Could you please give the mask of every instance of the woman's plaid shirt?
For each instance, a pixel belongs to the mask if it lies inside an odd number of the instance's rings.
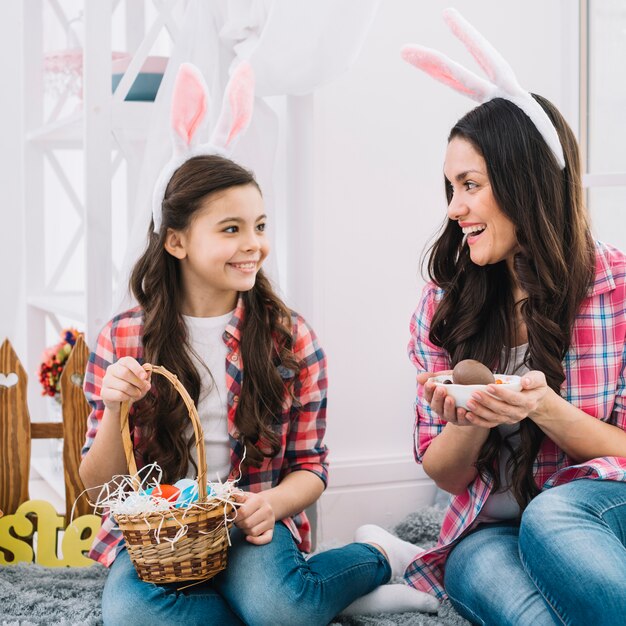
[[[583,302],[573,328],[571,345],[563,363],[566,378],[560,393],[567,401],[592,416],[626,430],[626,256],[615,248],[598,242],[596,246],[596,278],[589,295]],[[424,553],[409,566],[404,578],[415,588],[444,597],[443,578],[446,558],[456,541],[472,527],[492,488],[492,484],[477,477],[463,494],[451,497],[444,519],[438,543],[434,548]],[[577,465],[546,436],[535,463],[535,481],[543,490],[577,479],[585,478],[626,481],[626,457],[602,457]],[[429,341],[430,323],[437,305],[443,295],[442,290],[430,282],[424,288],[421,301],[412,318],[410,327],[411,337],[408,348],[409,356],[419,373],[451,369],[448,354]],[[421,462],[428,447],[445,425],[431,410],[423,395],[423,387],[418,386],[415,414],[414,446],[416,461]]]
[[[239,480],[238,487],[253,492],[260,492],[277,485],[288,473],[299,470],[311,471],[327,484],[327,449],[323,442],[326,425],[326,393],[327,389],[326,358],[313,331],[301,317],[292,312],[294,353],[302,368],[298,377],[293,383],[293,397],[286,391],[281,420],[281,449],[275,457],[264,460],[260,468],[249,468]],[[99,335],[95,352],[90,355],[84,382],[84,391],[92,410],[88,418],[88,428],[82,456],[88,452],[96,436],[104,411],[104,405],[100,396],[102,381],[108,366],[124,356],[131,356],[142,364],[143,313],[139,307],[118,315],[106,325]],[[240,346],[242,320],[245,311],[241,297],[232,318],[226,328],[223,339],[228,349],[225,365],[227,386],[228,421],[231,449],[231,479],[237,478],[244,448],[238,441],[234,418],[240,394],[244,370]],[[100,530],[88,555],[107,566],[111,565],[124,544],[121,533],[111,516],[105,516]],[[305,513],[283,520],[291,531],[301,550],[310,551],[310,525]],[[279,372],[286,382],[294,376],[294,372],[279,367]],[[140,433],[134,432],[135,442]]]

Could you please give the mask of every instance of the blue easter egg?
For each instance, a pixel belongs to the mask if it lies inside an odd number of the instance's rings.
[[[196,483],[192,481],[193,483],[186,488],[181,491],[176,501],[175,506],[178,508],[186,507],[198,500],[198,487]]]

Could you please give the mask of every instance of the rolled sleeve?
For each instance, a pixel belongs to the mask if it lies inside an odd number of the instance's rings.
[[[446,352],[432,343],[429,338],[430,324],[436,308],[443,295],[443,291],[431,282],[424,287],[420,301],[411,319],[410,326],[410,340],[408,346],[408,352],[409,358],[417,370],[417,374],[445,370],[450,368],[450,361]],[[414,453],[416,461],[421,463],[424,455],[431,442],[441,431],[445,424],[431,409],[424,397],[424,385],[417,384],[416,400],[414,404],[415,417],[414,430]]]
[[[294,385],[294,403],[291,410],[289,432],[287,438],[285,456],[287,463],[287,473],[302,470],[313,471],[327,486],[328,478],[327,448],[323,442],[326,428],[327,380],[326,357],[318,342],[315,333],[299,315],[296,320],[294,354],[302,366]]]
[[[112,339],[112,322],[109,322],[100,333],[95,350],[91,353],[87,364],[83,387],[84,394],[92,410],[87,419],[87,425],[86,440],[81,452],[83,458],[91,448],[104,413],[104,404],[101,398],[102,381],[109,365],[116,361]]]

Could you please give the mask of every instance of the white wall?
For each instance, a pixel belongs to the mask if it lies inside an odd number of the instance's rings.
[[[418,260],[431,236],[436,232],[445,216],[442,167],[447,135],[454,122],[474,105],[401,60],[398,50],[409,41],[437,48],[481,74],[481,70],[444,24],[440,15],[450,1],[397,1],[383,3],[356,66],[340,79],[315,93],[315,310],[302,312],[313,321],[329,358],[328,444],[332,450],[330,487],[321,500],[322,539],[338,536],[348,540],[354,527],[368,520],[392,524],[407,512],[432,499],[435,491],[412,460],[412,406],[415,390],[414,371],[407,358],[408,324],[423,284]],[[480,30],[512,64],[522,85],[551,99],[573,122],[577,109],[571,98],[571,71],[577,60],[575,45],[576,3],[456,1],[455,7]]]

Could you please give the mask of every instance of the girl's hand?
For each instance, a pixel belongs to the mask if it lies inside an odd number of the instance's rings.
[[[275,515],[273,509],[268,500],[264,497],[263,493],[242,492],[235,495],[235,501],[241,504],[237,508],[237,514],[234,523],[246,536],[247,541],[256,545],[263,545],[272,541],[275,522]]]
[[[479,392],[474,392],[467,404],[470,410],[465,416],[469,423],[479,426],[490,428],[503,424],[515,424],[537,412],[541,412],[543,404],[550,390],[543,373],[539,371],[530,371],[521,378],[522,391],[513,391],[502,385],[490,384],[485,390],[489,393]]]
[[[460,408],[456,408],[456,404],[453,398],[449,397],[445,388],[430,381],[430,378],[441,375],[445,375],[452,376],[452,369],[433,373],[429,372],[420,373],[417,377],[418,383],[424,386],[424,398],[429,403],[432,410],[443,420],[459,426],[463,426],[472,425],[472,422],[468,421],[466,417],[467,410]]]
[[[119,413],[121,402],[136,402],[144,397],[151,388],[150,376],[133,357],[123,357],[108,367],[102,382],[101,397],[106,408]]]

